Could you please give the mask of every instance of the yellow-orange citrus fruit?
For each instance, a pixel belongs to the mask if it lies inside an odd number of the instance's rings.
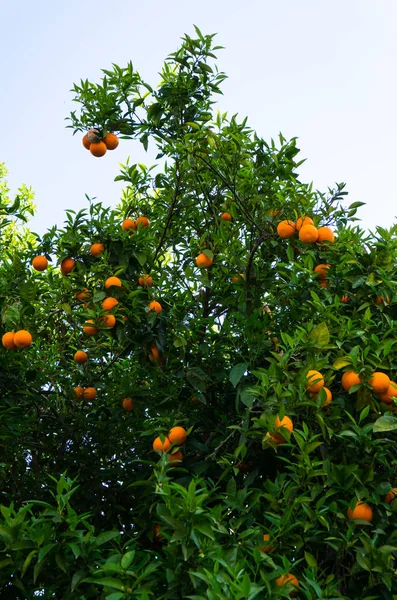
[[[151,347],[151,352],[149,355],[149,360],[152,362],[159,361],[160,359],[160,354],[158,349],[155,343],[153,343]]]
[[[295,226],[297,231],[300,231],[301,227],[307,225],[314,225],[314,224],[313,220],[310,217],[306,216],[304,217],[299,217],[296,222],[296,224]]]
[[[350,370],[343,373],[341,381],[342,387],[343,387],[345,391],[349,392],[352,386],[353,387],[354,386],[362,383],[362,381],[358,374],[357,375],[354,371]]]
[[[295,222],[288,220],[284,220],[279,223],[277,227],[277,232],[280,237],[284,239],[289,238],[294,236],[296,232],[296,227]]]
[[[89,135],[85,134],[82,139],[82,143],[84,147],[88,150],[90,149],[90,144],[92,143],[88,140],[88,136]]]
[[[117,277],[111,276],[113,277],[109,277],[105,282],[105,288],[108,289],[113,286],[118,287],[122,287],[122,285],[121,280]]]
[[[320,263],[315,267],[314,272],[319,280],[325,280],[327,276],[328,273],[328,269],[332,266],[329,264]]]
[[[354,509],[348,508],[347,515],[349,520],[356,519],[361,519],[366,521],[371,522],[373,518],[373,512],[369,504],[359,501],[357,501]]]
[[[144,288],[147,287],[152,287],[153,283],[153,281],[152,277],[147,274],[143,274],[142,276],[138,278],[138,282],[140,286]]]
[[[89,336],[95,336],[97,335],[99,330],[98,329],[94,324],[94,321],[92,320],[88,320],[85,324],[83,328],[84,333]]]
[[[213,261],[214,260],[206,255],[206,254],[202,253],[197,256],[196,261],[196,265],[200,268],[208,268],[212,265]]]
[[[318,228],[318,235],[317,242],[323,242],[325,241],[334,242],[335,237],[333,232],[329,227],[325,226]]]
[[[122,407],[127,411],[132,411],[134,407],[133,401],[132,398],[128,397],[127,397],[123,399],[122,403]]]
[[[109,315],[105,315],[101,316],[99,320],[101,324],[101,326],[106,327],[114,327],[116,324],[116,319],[114,315],[112,314],[107,314]]]
[[[293,432],[293,423],[291,419],[287,416],[286,415],[280,420],[279,416],[278,415],[275,421],[275,427],[277,428],[282,427],[286,428],[289,432]]]
[[[94,128],[91,128],[87,133],[87,139],[90,144],[92,143],[96,143],[100,141],[100,135],[98,129]]]
[[[103,142],[105,143],[107,149],[110,150],[114,150],[119,145],[119,141],[117,136],[113,133],[109,133],[103,138]]]
[[[232,217],[230,213],[226,212],[223,212],[220,217],[223,221],[228,221],[228,222],[232,221]]]
[[[157,452],[160,451],[164,452],[168,452],[169,449],[171,445],[171,443],[168,437],[165,437],[164,442],[162,442],[160,436],[159,436],[154,440],[153,445],[153,450]]]
[[[390,378],[384,373],[380,372],[376,372],[370,378],[368,383],[372,387],[374,392],[379,394],[383,393],[387,391],[390,385]]]
[[[80,386],[78,386],[74,388],[74,395],[76,399],[80,399],[83,398],[84,394],[84,388]]]
[[[381,401],[387,404],[392,403],[394,398],[397,398],[397,385],[395,382],[391,381],[390,380],[390,384],[388,388],[385,392],[379,394],[379,397]]]
[[[268,544],[270,545],[261,546],[259,549],[264,552],[267,553],[269,553],[273,551],[275,547],[274,545]],[[270,540],[270,534],[266,533],[268,534],[264,534],[263,537],[264,542],[269,542]]]
[[[91,294],[88,289],[89,288],[84,288],[83,290],[75,294],[75,298],[79,300],[84,301],[88,300],[91,296]]]
[[[78,364],[83,364],[87,362],[88,360],[88,356],[86,352],[82,351],[77,351],[74,355],[74,361]]]
[[[245,279],[245,277],[243,273],[239,273],[238,275],[232,277],[232,281],[235,283],[242,283]]]
[[[105,248],[103,244],[101,243],[95,243],[91,245],[90,250],[91,255],[95,257],[99,256],[104,252]]]
[[[181,451],[179,449],[178,451],[174,453],[169,455],[167,458],[167,462],[171,462],[171,463],[175,462],[179,462],[183,461],[183,455]]]
[[[380,295],[379,294],[376,298],[375,303],[377,305],[381,305],[389,304],[390,302],[390,297],[388,296],[384,297]]]
[[[48,266],[48,261],[46,257],[44,256],[36,256],[32,261],[32,265],[35,270],[41,272],[45,270]]]
[[[397,497],[397,488],[393,488],[386,494],[383,501],[389,504]]]
[[[95,142],[90,144],[90,148],[89,149],[92,155],[96,157],[101,157],[105,155],[107,150],[106,144],[102,141],[98,141],[100,142]]]
[[[328,286],[328,285],[327,281],[320,281],[319,284],[322,288],[327,288]]]
[[[281,436],[282,435],[276,433],[272,435],[270,432],[267,432],[266,435],[267,438],[277,445],[277,446],[285,443],[285,438]]]
[[[12,350],[16,348],[14,341],[15,332],[6,332],[2,337],[2,345],[8,350]]]
[[[303,225],[300,230],[299,233],[299,238],[302,242],[307,243],[313,243],[317,241],[318,237],[318,233],[317,228],[313,225],[307,224],[309,225]]]
[[[344,294],[340,299],[341,303],[349,303],[350,301],[350,297],[348,295]]]
[[[173,443],[177,445],[181,445],[186,442],[187,435],[186,431],[183,427],[177,426],[171,429],[168,435],[169,440]]]
[[[273,210],[270,210],[268,214],[269,214],[270,217],[275,217],[279,215],[280,213],[280,211],[276,209],[271,209]]]
[[[332,394],[330,390],[327,387],[323,386],[320,391],[310,395],[317,400],[317,399],[321,393],[321,390],[324,390],[326,397],[323,403],[322,402],[322,406],[325,406],[329,404],[332,400]]]
[[[128,218],[124,220],[121,226],[124,231],[126,231],[130,230],[135,231],[137,230],[137,226],[133,219]]]
[[[103,310],[109,311],[113,309],[114,307],[118,305],[118,300],[112,297],[108,297],[103,300],[102,305]]]
[[[96,398],[97,392],[95,388],[91,387],[88,387],[84,389],[84,393],[83,396],[85,400],[93,400]]]
[[[150,224],[150,222],[148,218],[144,216],[141,216],[137,218],[135,223],[137,228],[140,224],[142,228],[148,228]]]
[[[29,347],[32,343],[32,337],[30,333],[28,331],[24,330],[20,330],[15,333],[14,338],[14,343],[17,348],[24,348]]]
[[[293,573],[289,573],[283,575],[276,579],[276,585],[277,587],[281,587],[288,584],[296,587],[297,589],[299,586],[299,582],[295,575],[291,574]],[[298,592],[297,590],[293,590],[290,594],[291,597],[295,596]]]
[[[75,260],[71,258],[66,258],[61,262],[60,269],[62,274],[65,275],[69,274],[75,267]]]
[[[158,314],[160,314],[162,311],[162,307],[160,303],[156,301],[153,301],[149,303],[148,307],[150,311],[154,311]]]
[[[315,370],[309,370],[306,377],[306,386],[307,390],[311,393],[317,393],[325,384],[324,379],[322,375],[319,371]]]

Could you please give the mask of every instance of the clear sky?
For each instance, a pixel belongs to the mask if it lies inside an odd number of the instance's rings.
[[[397,0],[202,0],[198,2],[181,1],[85,0],[4,0],[1,4],[0,70],[1,76],[0,109],[1,120],[0,157],[10,171],[9,179],[13,192],[22,181],[34,188],[38,211],[31,227],[40,234],[53,224],[63,225],[65,208],[77,210],[85,206],[85,193],[109,206],[118,202],[121,184],[112,182],[118,171],[118,166],[129,154],[133,162],[147,162],[139,142],[123,141],[117,150],[100,159],[93,158],[82,146],[80,134],[73,137],[64,120],[72,108],[71,85],[84,77],[96,81],[111,63],[125,65],[130,59],[148,82],[157,85],[163,59],[179,45],[180,38],[185,32],[193,34],[193,22],[205,33],[218,33],[217,42],[226,48],[218,53],[218,65],[228,74],[219,103],[220,110],[248,116],[250,125],[264,138],[276,137],[280,131],[287,137],[297,136],[303,157],[309,159],[301,169],[301,179],[314,182],[315,187],[324,191],[336,181],[346,181],[350,195],[349,200],[368,203],[359,212],[364,227],[391,226],[397,214],[395,175],[397,162],[396,79],[397,49]]]

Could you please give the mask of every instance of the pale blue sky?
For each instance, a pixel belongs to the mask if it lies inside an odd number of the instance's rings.
[[[198,3],[178,0],[137,2],[124,0],[70,0],[63,2],[52,0],[3,0],[1,10],[0,67],[1,79],[0,112],[1,116],[0,161],[5,161],[10,172],[9,181],[13,190],[23,181],[35,190],[38,215],[32,222],[33,229],[41,233],[53,224],[63,224],[65,208],[77,210],[85,206],[85,194],[96,197],[106,205],[118,203],[121,184],[112,182],[118,171],[118,164],[130,156],[134,162],[147,162],[139,142],[123,141],[116,151],[96,160],[82,148],[80,135],[73,137],[64,120],[72,106],[70,88],[82,78],[99,80],[101,68],[108,68],[113,62],[124,66],[129,59],[150,83],[158,84],[158,72],[166,55],[175,50],[183,33],[193,33],[193,22],[205,33],[218,32],[217,42],[226,49],[219,52],[219,65],[228,74],[219,103],[220,110],[248,116],[250,125],[264,138],[276,137],[280,130],[286,137],[298,136],[302,155],[309,160],[301,169],[301,178],[324,190],[336,181],[346,181],[350,193],[349,202],[362,201],[368,204],[360,210],[363,226],[391,225],[397,214],[395,175],[397,160],[396,80],[397,50],[397,2],[392,0],[202,0]]]

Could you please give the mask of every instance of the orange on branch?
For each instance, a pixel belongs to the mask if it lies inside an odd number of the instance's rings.
[[[200,268],[208,268],[212,265],[213,261],[214,260],[206,255],[206,254],[202,253],[197,256],[196,261],[196,265]]]
[[[109,311],[119,304],[118,300],[112,297],[108,297],[103,300],[102,305],[103,310]]]
[[[90,144],[90,148],[89,149],[92,155],[96,157],[101,157],[105,155],[107,150],[106,144],[102,141],[98,141],[100,142],[94,142]]]
[[[75,294],[75,298],[82,301],[85,301],[91,298],[91,294],[88,289],[89,288],[84,288],[82,291],[78,292]]]
[[[107,314],[109,315],[104,315],[99,318],[99,321],[102,327],[108,327],[113,328],[116,324],[116,319],[114,315],[112,314]]]
[[[318,228],[318,235],[317,242],[323,242],[325,241],[334,242],[335,237],[333,232],[329,227],[325,226]]]
[[[104,252],[105,248],[103,244],[101,243],[93,243],[90,248],[90,252],[92,256],[97,257],[101,255]]]
[[[386,494],[383,501],[389,504],[397,497],[397,488],[393,488]]]
[[[322,281],[325,280],[328,274],[328,271],[331,266],[332,265],[328,264],[320,263],[315,267],[313,272],[315,273],[318,279]]]
[[[96,398],[97,394],[97,392],[95,388],[91,387],[88,387],[84,389],[84,393],[83,396],[85,400],[93,400]]]
[[[309,394],[314,397],[313,398],[317,400],[323,389],[324,391],[326,396],[324,402],[323,400],[322,406],[325,406],[329,404],[332,400],[332,393],[327,387],[323,386],[320,390],[320,391],[313,393]]]
[[[153,301],[149,303],[148,307],[150,311],[154,311],[158,314],[160,314],[162,311],[162,307],[160,303],[156,301]]]
[[[303,225],[300,230],[299,233],[299,239],[304,243],[313,243],[317,241],[318,237],[318,232],[317,228],[313,225],[307,224],[309,225]]]
[[[141,225],[141,228],[147,228],[150,226],[150,222],[148,218],[144,216],[141,216],[137,218],[135,223],[137,228]]]
[[[109,132],[103,139],[103,141],[105,144],[107,149],[109,150],[113,150],[117,148],[119,144],[119,140],[117,136],[114,134]]]
[[[161,451],[162,452],[168,452],[169,449],[171,445],[171,443],[168,437],[164,437],[164,442],[162,442],[160,436],[158,436],[153,442],[153,450],[157,452]]]
[[[344,372],[342,376],[341,383],[344,390],[348,392],[350,391],[351,387],[362,383],[362,381],[358,374],[351,370]]]
[[[317,393],[325,384],[323,375],[319,371],[315,370],[309,370],[306,377],[306,389],[311,393]]]
[[[379,394],[379,399],[383,402],[387,404],[388,404],[392,403],[394,398],[397,398],[397,385],[395,382],[391,381],[390,380],[390,384],[388,388],[385,392]]]
[[[296,586],[294,587],[299,588],[299,581],[296,576],[291,573],[288,573],[283,575],[276,579],[276,585],[277,587],[281,587],[288,584],[289,585]],[[296,595],[297,595],[298,591],[294,590],[290,592],[290,596],[292,597]]]
[[[122,287],[122,283],[120,279],[118,277],[110,276],[105,282],[105,288],[108,289],[113,286],[116,287]]]
[[[187,434],[185,429],[184,428],[179,426],[174,426],[170,431],[168,435],[169,440],[174,444],[179,445],[180,445],[184,444],[187,438]]]
[[[78,364],[83,364],[87,362],[88,360],[88,356],[86,352],[79,350],[74,355],[74,361]]]
[[[152,277],[147,274],[143,274],[142,276],[138,278],[138,282],[141,288],[149,287],[152,287],[153,283],[153,281]]]
[[[170,463],[177,462],[182,462],[183,460],[183,455],[181,451],[179,450],[172,454],[170,454],[167,458],[167,462],[172,462]]]
[[[16,349],[16,344],[15,346],[14,340],[15,332],[6,332],[2,337],[2,345],[8,350],[12,350]]]
[[[60,268],[62,275],[66,275],[73,271],[75,267],[75,260],[71,258],[65,258],[61,263]]]
[[[133,401],[132,398],[128,397],[127,397],[123,399],[122,404],[123,409],[127,411],[132,411],[134,407]]]
[[[128,218],[123,221],[121,226],[124,231],[128,231],[131,230],[131,232],[137,230],[137,226],[133,219]]]
[[[357,501],[354,509],[348,508],[347,515],[349,520],[355,519],[359,519],[371,522],[373,518],[373,513],[372,509],[369,504],[365,503],[361,501]]]
[[[314,225],[314,223],[313,219],[307,216],[303,217],[299,217],[296,222],[296,230],[299,231],[303,227],[301,226],[310,225]]]
[[[100,330],[94,325],[94,321],[90,319],[91,320],[86,321],[86,322],[83,328],[84,333],[88,336],[96,336]]]
[[[24,348],[29,347],[32,343],[32,335],[26,330],[20,330],[15,333],[13,341],[16,347],[19,348]]]
[[[230,213],[226,212],[223,212],[220,217],[223,221],[227,221],[228,222],[232,221],[232,217]]]
[[[41,272],[47,269],[48,265],[48,261],[46,257],[44,256],[36,256],[32,261],[32,265],[35,270]]]
[[[85,134],[82,139],[82,143],[85,149],[86,148],[88,150],[90,149],[90,145],[91,143],[88,138],[88,134]]]
[[[277,232],[280,237],[284,239],[290,238],[294,236],[296,232],[296,223],[290,220],[283,220],[278,224],[277,228]]]
[[[74,395],[75,399],[82,399],[84,395],[84,388],[80,386],[78,386],[74,388]]]
[[[384,393],[387,391],[390,385],[390,379],[385,373],[381,372],[375,372],[371,377],[368,382],[371,387],[372,387],[374,392],[379,394]]]
[[[389,304],[390,302],[390,297],[388,296],[377,295],[375,302],[376,305],[381,305],[385,306],[385,304]]]

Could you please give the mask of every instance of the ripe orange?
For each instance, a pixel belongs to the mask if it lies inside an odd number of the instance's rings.
[[[318,235],[317,242],[323,242],[325,241],[334,242],[335,237],[333,232],[329,227],[323,226],[318,229]]]
[[[82,301],[88,300],[91,296],[91,294],[88,289],[89,288],[84,288],[83,290],[75,294],[75,298]]]
[[[318,237],[318,233],[317,228],[313,225],[307,224],[309,225],[303,225],[300,230],[299,233],[299,238],[302,242],[307,243],[313,243],[317,241]]]
[[[228,221],[228,222],[232,221],[232,217],[230,213],[226,212],[223,212],[220,217],[223,221]]]
[[[102,303],[102,308],[107,311],[109,311],[113,309],[114,307],[118,305],[118,300],[112,297],[107,297],[109,298],[105,298]]]
[[[376,305],[380,305],[382,304],[383,306],[390,303],[390,297],[388,296],[384,297],[380,295],[379,294],[376,298],[375,303]]]
[[[128,397],[127,397],[123,399],[122,403],[122,407],[127,411],[132,411],[134,407],[133,401],[132,398]]]
[[[70,273],[75,267],[75,260],[71,258],[65,258],[61,263],[60,268],[62,275],[66,275]]]
[[[177,426],[171,429],[168,435],[168,437],[171,443],[173,443],[177,445],[181,445],[186,442],[187,435],[186,431],[183,427]]]
[[[291,585],[295,586],[297,589],[299,586],[299,582],[295,575],[292,574],[292,573],[288,573],[283,575],[276,579],[276,585],[277,587],[281,587],[288,584]],[[291,597],[295,596],[298,592],[297,590],[293,590],[290,594]]]
[[[232,277],[232,281],[235,283],[242,283],[245,279],[245,277],[243,273],[239,273],[238,276],[234,276]]]
[[[322,281],[326,279],[328,273],[328,269],[332,266],[329,264],[320,263],[315,267],[314,272],[317,276],[318,279]]]
[[[89,135],[85,134],[82,139],[82,143],[84,147],[88,150],[90,149],[90,144],[92,143],[88,140],[88,136]]]
[[[279,434],[276,433],[272,435],[268,431],[266,434],[266,437],[278,446],[279,445],[285,443],[285,439]]]
[[[138,282],[140,286],[144,288],[147,287],[152,287],[153,283],[153,281],[152,277],[147,274],[143,274],[142,276],[138,278]]]
[[[117,277],[112,277],[114,276],[110,277],[105,281],[105,288],[108,289],[113,286],[118,287],[122,287],[122,285],[121,280]]]
[[[159,436],[154,440],[153,445],[153,450],[156,452],[160,451],[163,452],[168,452],[169,449],[171,445],[171,443],[168,437],[165,437],[164,442],[162,442],[160,436]]]
[[[98,329],[97,327],[93,325],[94,321],[90,319],[90,320],[87,321],[83,328],[84,333],[89,336],[95,336],[97,335],[99,330]]]
[[[45,270],[48,266],[48,261],[46,257],[44,256],[36,256],[32,261],[32,265],[35,270],[41,272]]]
[[[388,388],[385,392],[379,394],[379,397],[381,401],[387,404],[388,404],[392,403],[394,398],[397,398],[397,385],[395,382],[391,381],[390,380],[390,384]]]
[[[350,297],[348,295],[344,294],[340,299],[341,303],[346,303],[350,302]]]
[[[212,265],[213,261],[214,260],[206,255],[206,254],[202,253],[197,256],[196,261],[196,265],[200,268],[208,268]]]
[[[356,519],[361,519],[366,521],[371,522],[373,518],[373,512],[369,504],[361,502],[362,501],[357,501],[354,509],[348,508],[347,515],[349,520]]]
[[[167,459],[167,462],[171,462],[171,463],[175,462],[179,462],[183,461],[183,455],[181,451],[179,449],[178,451],[174,453],[169,455]]]
[[[149,360],[152,362],[159,361],[160,359],[160,354],[158,349],[155,343],[153,343],[151,347],[151,352],[149,355]]]
[[[116,324],[116,319],[114,315],[113,314],[109,314],[107,315],[101,316],[99,320],[101,324],[101,326],[106,327],[114,327]]]
[[[105,143],[107,149],[110,150],[114,150],[119,145],[119,141],[117,136],[113,133],[109,133],[103,138],[103,142]]]
[[[306,216],[304,217],[299,217],[296,222],[296,230],[299,231],[303,227],[301,226],[310,225],[314,225],[314,223],[312,219],[310,217]]]
[[[386,494],[383,501],[389,504],[397,497],[397,488],[393,488]]]
[[[12,350],[16,348],[14,341],[15,332],[6,332],[2,337],[2,345],[8,350]]]
[[[139,216],[141,217],[138,217],[135,223],[138,230],[138,228],[140,224],[142,228],[148,228],[150,224],[150,222],[148,218],[144,216]]]
[[[289,238],[294,236],[296,232],[296,226],[295,222],[288,220],[284,220],[279,223],[277,227],[277,232],[280,237],[284,239]]]
[[[137,230],[137,226],[133,219],[128,218],[124,220],[121,226],[124,231],[132,230],[135,231]]]
[[[90,251],[91,255],[95,257],[99,256],[104,252],[105,248],[103,244],[101,243],[95,243],[91,245]]]
[[[92,128],[86,134],[88,142],[91,144],[92,143],[97,143],[101,140],[98,129]]]
[[[84,388],[80,386],[78,386],[74,388],[74,395],[76,399],[82,399],[84,395]]]
[[[321,389],[325,391],[326,397],[323,403],[322,402],[322,406],[325,406],[329,404],[332,400],[332,394],[330,390],[326,387],[325,386],[321,388]],[[313,398],[317,400],[318,397],[321,392],[321,390],[320,391],[310,395],[314,397]]]
[[[14,343],[17,348],[24,348],[29,347],[32,343],[32,337],[30,333],[28,331],[24,330],[20,330],[15,333],[13,341]]]
[[[320,281],[319,283],[322,288],[327,288],[329,284],[328,285],[327,281]]]
[[[368,383],[372,387],[374,392],[379,394],[383,393],[387,391],[390,385],[390,378],[384,373],[380,372],[376,372],[370,378]]]
[[[90,144],[90,148],[89,149],[92,155],[96,157],[101,157],[105,155],[107,150],[106,144],[102,141],[100,141],[96,143],[95,142]]]
[[[317,393],[325,385],[324,378],[320,372],[316,370],[309,370],[306,377],[306,389],[311,393]]]
[[[93,400],[95,399],[97,394],[96,389],[92,387],[89,387],[84,389],[84,393],[83,396],[85,400]]]
[[[82,351],[77,351],[74,355],[74,361],[78,364],[83,364],[87,362],[88,360],[88,356],[86,352]]]
[[[349,392],[352,386],[353,387],[354,386],[362,383],[362,381],[358,374],[357,375],[354,371],[350,370],[343,373],[341,381],[342,386],[345,391]]]
[[[149,303],[148,307],[150,311],[154,311],[158,314],[160,314],[162,311],[162,307],[160,303],[156,301],[153,301]]]
[[[275,546],[273,545],[265,545],[267,546],[263,546],[259,547],[260,550],[266,553],[268,553],[272,552],[275,548]],[[263,537],[264,542],[269,542],[270,540],[270,534],[266,533],[268,534],[264,534]]]

